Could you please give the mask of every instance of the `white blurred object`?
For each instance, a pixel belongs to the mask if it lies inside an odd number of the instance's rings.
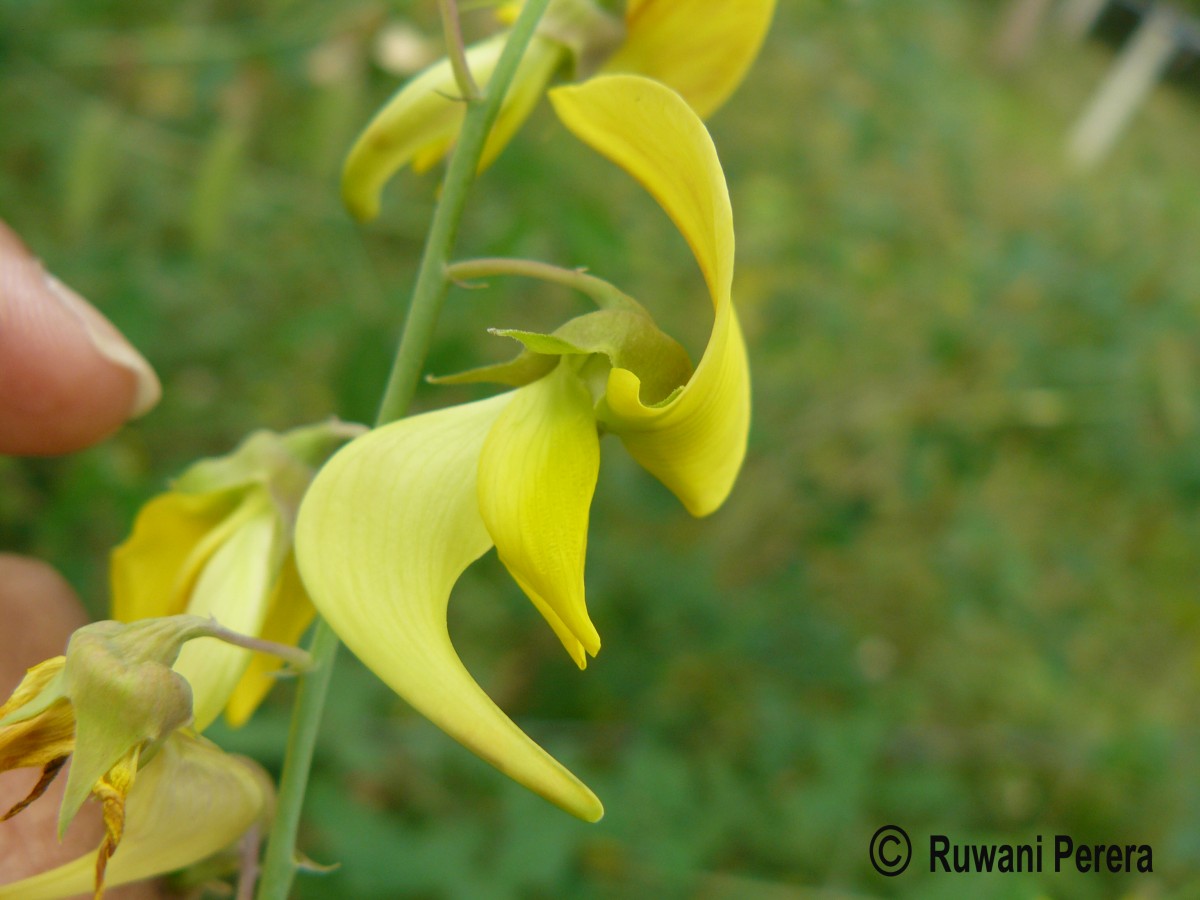
[[[1150,9],[1137,30],[1122,49],[1117,59],[1074,128],[1068,142],[1068,157],[1080,167],[1089,168],[1099,162],[1111,148],[1120,133],[1158,81],[1178,49],[1178,14],[1169,4],[1157,4]]]
[[[410,75],[424,68],[432,62],[437,54],[432,42],[410,25],[400,22],[395,22],[388,25],[381,30],[376,40],[374,57],[376,62],[384,71],[397,76],[405,76]]]

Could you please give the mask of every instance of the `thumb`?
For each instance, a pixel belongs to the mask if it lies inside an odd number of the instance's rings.
[[[124,421],[144,414],[157,403],[162,390],[151,367],[106,318],[79,295],[50,275],[11,229],[0,220],[0,453],[39,455],[66,453],[92,444],[114,432]]]

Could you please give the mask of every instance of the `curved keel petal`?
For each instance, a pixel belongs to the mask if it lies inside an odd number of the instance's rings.
[[[450,591],[464,569],[493,545],[478,511],[477,474],[479,456],[488,431],[512,399],[511,394],[402,420],[374,431],[345,447],[322,469],[302,504],[296,534],[297,562],[314,605],[352,651],[385,682],[435,724],[510,777],[580,818],[595,821],[603,809],[593,793],[525,734],[491,701],[463,666],[448,637],[446,612]]]

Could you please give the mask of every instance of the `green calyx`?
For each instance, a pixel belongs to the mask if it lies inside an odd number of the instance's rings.
[[[124,624],[105,620],[76,630],[68,645],[62,677],[64,694],[72,703],[76,725],[75,749],[60,813],[58,833],[62,835],[96,784],[121,758],[135,748],[155,744],[192,719],[192,692],[187,680],[170,669],[186,640],[209,635],[213,624],[195,616],[179,616]]]
[[[648,404],[660,403],[689,380],[692,368],[688,355],[681,345],[660,329],[648,315],[626,309],[602,309],[572,319],[550,334],[511,329],[491,329],[492,333],[519,341],[525,349],[509,362],[476,368],[452,375],[430,378],[433,383],[452,384],[487,382],[519,387],[546,376],[563,356],[596,356],[609,366],[628,370],[640,379],[642,400]]]
[[[179,615],[125,623],[102,621],[78,629],[69,640],[62,672],[27,704],[6,717],[5,723],[30,717],[63,697],[70,702],[75,720],[75,745],[59,819],[59,835],[63,834],[97,782],[130,751],[141,750],[143,759],[173,732],[192,721],[192,690],[187,680],[172,669],[185,642],[206,636],[283,655],[295,664],[304,667],[308,655],[294,648],[282,648],[229,632],[213,620],[191,615]]]

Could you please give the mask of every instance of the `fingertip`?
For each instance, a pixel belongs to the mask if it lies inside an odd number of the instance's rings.
[[[12,230],[0,221],[0,454],[53,455],[80,449],[107,437],[126,421],[143,414],[157,403],[162,390],[150,365],[103,315],[75,292],[49,274]]]

